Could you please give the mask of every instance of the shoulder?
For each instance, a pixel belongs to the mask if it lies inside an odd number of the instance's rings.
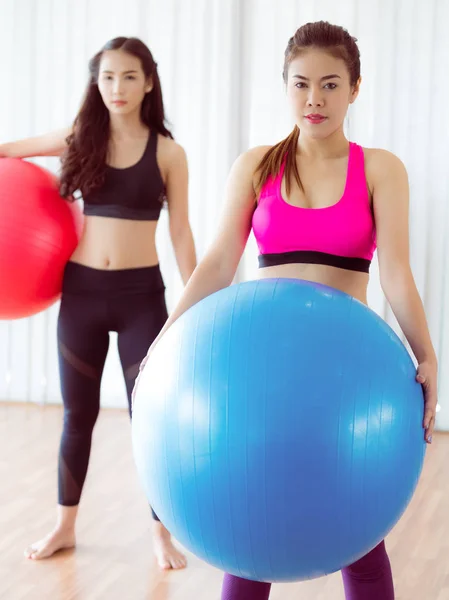
[[[233,170],[237,170],[252,180],[255,176],[258,167],[263,158],[272,147],[267,145],[254,147],[242,153],[235,161],[233,166]]]
[[[165,185],[169,182],[171,175],[172,178],[177,177],[182,173],[184,177],[188,177],[187,155],[183,147],[171,138],[158,134],[157,156],[157,160]]]
[[[262,145],[260,146],[254,147],[245,152],[241,155],[241,159],[249,163],[258,165],[258,164],[272,147],[271,145]]]
[[[398,156],[388,150],[376,148],[369,148],[363,147],[365,170],[366,179],[371,196],[373,196],[375,190],[380,184],[393,179],[407,179],[407,172],[404,164]]]
[[[259,146],[250,149],[240,154],[235,160],[230,170],[228,178],[228,183],[233,187],[236,185],[252,188],[253,192],[255,192],[255,177],[258,166],[263,157],[270,148],[272,146]]]
[[[173,161],[186,160],[186,153],[183,147],[178,143],[174,140],[161,134],[158,134],[158,154],[164,159],[169,162]]]
[[[368,180],[374,184],[379,181],[380,178],[385,179],[385,177],[406,175],[406,169],[404,164],[398,156],[388,150],[375,148],[363,148],[365,160],[365,170]]]
[[[371,167],[375,170],[380,168],[399,169],[406,169],[401,159],[396,155],[388,150],[376,148],[363,148],[366,165]]]

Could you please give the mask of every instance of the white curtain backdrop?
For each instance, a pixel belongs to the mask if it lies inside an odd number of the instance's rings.
[[[440,364],[440,397],[439,428],[449,430],[449,376],[444,366],[449,362],[449,318],[444,309],[449,300],[448,234],[449,230],[449,112],[445,108],[449,94],[449,39],[446,29],[449,18],[448,0],[344,0],[340,3],[329,0],[155,0],[0,0],[0,75],[2,83],[0,98],[0,142],[38,134],[69,124],[75,115],[86,84],[88,59],[112,36],[139,36],[149,45],[159,66],[167,115],[176,137],[188,153],[190,172],[190,216],[198,252],[201,258],[214,235],[221,210],[224,183],[233,160],[248,147],[279,141],[292,129],[281,77],[283,54],[288,39],[302,23],[323,19],[345,26],[360,42],[363,82],[360,96],[349,112],[345,128],[350,139],[368,147],[382,147],[397,153],[407,166],[411,186],[410,221],[412,267],[425,307]],[[57,305],[31,319],[0,323],[0,399],[37,402],[60,402],[55,335]],[[158,245],[169,307],[175,303],[182,288],[168,237],[166,213],[158,229]],[[102,406],[126,406],[115,343],[111,344],[102,386]],[[370,306],[399,331],[380,289],[375,263],[369,291]],[[239,280],[253,277],[257,265],[255,242],[251,239],[237,275]],[[58,159],[38,159],[38,163],[57,171]]]

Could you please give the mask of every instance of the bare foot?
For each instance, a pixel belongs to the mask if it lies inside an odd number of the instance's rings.
[[[48,558],[58,551],[60,550],[73,548],[76,545],[75,534],[73,530],[59,529],[57,528],[44,538],[28,547],[24,552],[26,558],[34,560],[38,560]]]
[[[170,534],[160,522],[155,522],[153,537],[154,551],[159,567],[164,570],[176,569],[181,569],[185,568],[187,564],[186,557],[173,545]]]

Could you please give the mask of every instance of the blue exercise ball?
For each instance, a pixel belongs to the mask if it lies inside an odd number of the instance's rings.
[[[379,543],[393,527],[409,503],[419,479],[425,453],[422,388],[415,380],[416,371],[408,352],[392,329],[374,312],[350,296],[326,286],[293,279],[271,279],[236,284],[206,298],[186,312],[160,340],[143,371],[136,396],[133,420],[133,449],[138,472],[149,501],[165,526],[186,548],[209,563],[234,575],[260,581],[297,581],[326,575],[356,561]]]

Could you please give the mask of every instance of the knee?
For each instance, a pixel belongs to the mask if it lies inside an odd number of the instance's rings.
[[[93,403],[93,406],[86,406],[84,402],[80,405],[76,405],[68,407],[66,405],[64,412],[64,434],[75,435],[91,435],[99,413],[99,407]]]

